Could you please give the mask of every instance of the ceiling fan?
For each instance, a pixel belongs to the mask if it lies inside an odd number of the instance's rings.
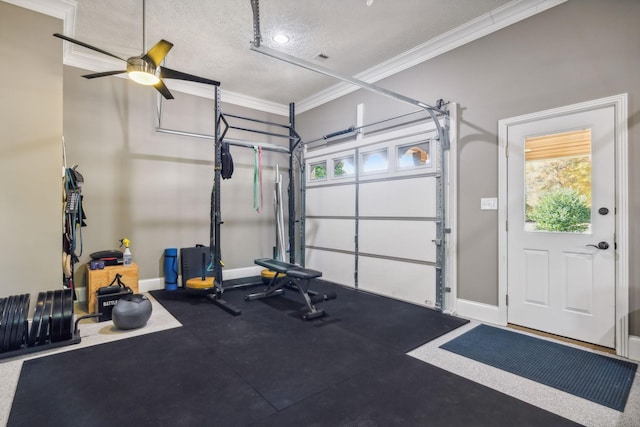
[[[160,64],[166,55],[173,46],[173,44],[165,40],[161,40],[144,54],[124,59],[106,51],[58,33],[55,33],[54,36],[114,58],[124,61],[127,65],[125,70],[119,70],[102,72],[84,75],[83,77],[89,79],[126,73],[131,80],[144,85],[152,85],[167,99],[173,99],[173,96],[164,83],[162,79],[176,79],[219,86],[219,82],[214,80],[208,79],[160,66]]]

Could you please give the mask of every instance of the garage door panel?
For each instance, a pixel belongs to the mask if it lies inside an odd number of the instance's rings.
[[[353,217],[355,214],[355,185],[345,185],[343,186],[317,187],[307,188],[306,211],[306,216],[349,216]]]
[[[337,283],[351,287],[355,287],[354,279],[355,259],[355,255],[307,248],[305,252],[305,267],[323,272],[322,279]]]
[[[436,226],[435,222],[421,221],[379,220],[366,220],[362,219],[359,223],[359,251],[364,253],[434,262],[436,261],[436,248],[433,242],[436,237]]]
[[[354,239],[355,233],[355,219],[309,218],[306,218],[306,227],[305,242],[307,246],[311,246],[351,251],[355,251],[355,243]]]
[[[436,289],[435,270],[434,266],[359,256],[358,283],[360,289],[420,305],[434,306],[436,299]]]
[[[436,198],[436,181],[434,177],[421,177],[417,178],[386,181],[366,182],[360,183],[359,196],[359,212],[361,216],[420,217],[436,217],[436,207],[434,202]]]

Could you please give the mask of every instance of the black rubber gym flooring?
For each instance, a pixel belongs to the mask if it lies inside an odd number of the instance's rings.
[[[302,306],[295,291],[287,291],[287,295],[265,300],[245,302],[242,297],[256,288],[225,292],[225,298],[244,312],[235,318],[201,297],[189,295],[182,291],[154,291],[152,295],[183,323],[183,327],[76,350],[24,362],[9,420],[8,426],[205,426],[402,426],[517,425],[522,426],[575,425],[570,421],[410,357],[404,353],[467,322],[432,310],[317,281],[312,287],[320,292],[337,291],[338,299],[321,304],[329,315],[321,319],[305,322],[299,317]]]

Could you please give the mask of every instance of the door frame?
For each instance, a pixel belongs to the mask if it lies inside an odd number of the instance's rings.
[[[615,202],[616,212],[615,233],[617,245],[615,267],[615,319],[614,324],[616,353],[620,356],[629,357],[629,232],[628,225],[629,217],[628,194],[628,156],[627,93],[613,96],[504,119],[498,121],[498,141],[499,145],[498,158],[498,189],[499,193],[498,222],[499,235],[498,256],[498,316],[500,325],[506,325],[508,321],[507,296],[508,287],[507,268],[508,255],[507,210],[508,203],[507,180],[507,152],[508,132],[510,127],[534,121],[613,106],[615,119]]]

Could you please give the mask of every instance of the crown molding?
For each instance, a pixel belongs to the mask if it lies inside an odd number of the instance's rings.
[[[515,0],[499,8],[407,51],[358,74],[353,77],[368,83],[373,83],[393,75],[466,44],[563,3],[568,0]],[[296,112],[301,113],[358,90],[359,88],[347,83],[339,83],[296,103]]]
[[[465,24],[360,73],[353,77],[368,83],[374,83],[438,56],[563,3],[568,0],[514,0],[499,8],[477,18]],[[75,26],[77,2],[73,0],[0,0],[55,17],[63,20],[64,34],[73,37]],[[70,43],[64,41],[63,64],[97,72],[121,68],[121,63],[91,53],[76,52]],[[223,90],[223,102],[279,115],[288,116],[290,106],[228,91]],[[296,102],[296,113],[302,113],[358,90],[355,86],[341,82],[300,101]],[[182,81],[169,81],[166,85],[173,90],[207,98],[214,98],[210,88]]]
[[[228,91],[223,88],[221,90],[221,101],[225,103],[283,116],[289,116],[289,106],[242,94],[236,92]],[[211,87],[200,84],[195,84],[187,81],[175,80],[166,80],[165,83],[170,90],[212,99],[214,98],[214,92]]]

